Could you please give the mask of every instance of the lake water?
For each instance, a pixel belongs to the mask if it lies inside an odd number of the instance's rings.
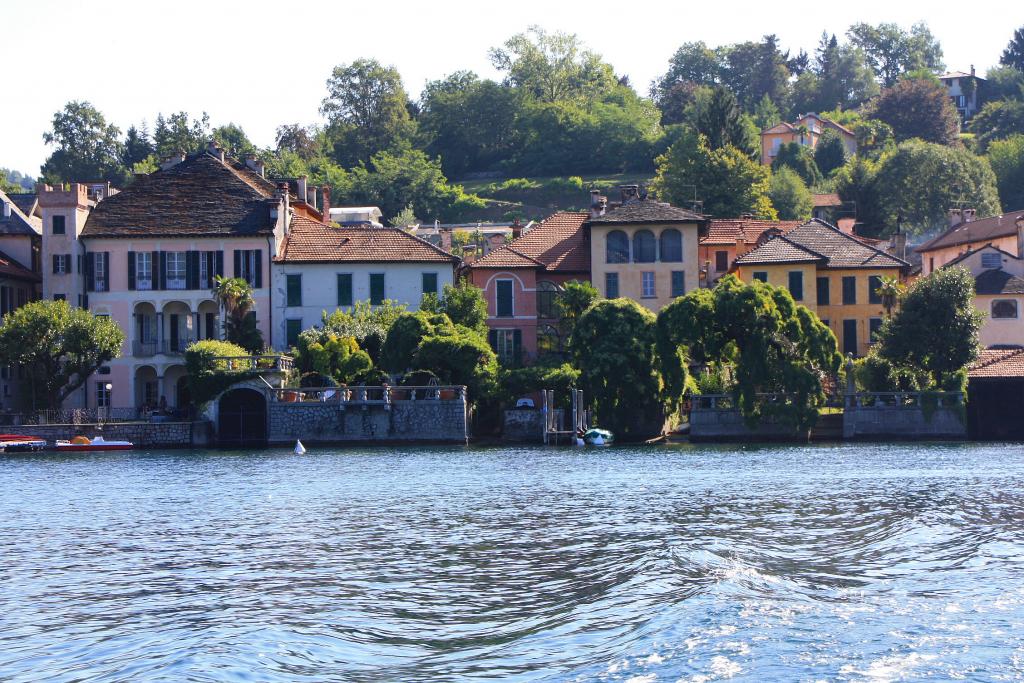
[[[0,456],[0,681],[72,680],[265,681],[577,680],[613,681],[1019,679],[1024,675],[1024,446],[955,444],[786,447],[657,447],[592,449],[311,449],[305,457],[274,450],[255,453],[193,452]]]

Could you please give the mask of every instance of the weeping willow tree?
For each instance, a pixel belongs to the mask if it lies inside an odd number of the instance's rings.
[[[666,383],[666,394],[676,398],[683,394],[687,377],[676,358],[681,358],[684,364],[720,363],[731,367],[734,380],[732,391],[737,407],[751,427],[768,417],[777,418],[803,431],[813,425],[825,400],[824,381],[837,373],[842,363],[834,334],[806,307],[796,304],[787,290],[759,282],[745,284],[732,275],[723,278],[714,290],[695,290],[671,303],[659,313],[657,325],[658,357],[668,361],[662,371]],[[762,394],[784,395],[784,400],[764,400]]]

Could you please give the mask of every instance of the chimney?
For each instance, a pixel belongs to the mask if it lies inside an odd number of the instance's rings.
[[[952,208],[948,210],[949,220],[949,226],[953,227],[960,224],[962,221],[962,213],[960,209],[956,208]]]
[[[592,218],[602,216],[605,214],[607,206],[607,197],[601,195],[599,190],[594,189],[590,191],[590,215]]]
[[[639,186],[634,184],[632,185],[621,185],[619,186],[622,204],[625,204],[631,201],[639,199]]]
[[[251,170],[262,177],[265,177],[265,165],[263,161],[259,159],[254,155],[250,155],[246,157],[245,164]]]
[[[223,149],[218,146],[215,140],[211,139],[207,147],[207,152],[212,156],[213,156],[223,163],[225,160],[225,155]]]
[[[741,233],[736,239],[736,243],[735,258],[742,256],[747,253],[747,243],[745,237],[745,235]]]
[[[442,229],[438,228],[438,233],[440,241],[440,245],[443,250],[451,252],[452,248],[452,228],[446,228]]]
[[[322,197],[322,206],[321,211],[326,222],[330,220],[329,214],[331,206],[330,200],[331,190],[330,186],[326,185],[321,187]]]
[[[317,209],[317,187],[309,187],[307,190],[306,203],[310,205],[313,209]]]
[[[968,223],[973,222],[976,214],[976,210],[972,208],[966,208],[962,210],[962,218],[964,223]]]
[[[3,218],[10,218],[11,214],[11,202],[6,199],[2,202],[3,204]]]
[[[161,162],[160,166],[161,170],[167,170],[182,162],[185,158],[185,154],[179,151],[164,158]]]
[[[1024,259],[1024,214],[1022,214],[1017,216],[1015,222],[1017,238],[1017,254],[1018,258]]]
[[[975,66],[972,64],[970,67],[970,74],[973,78],[976,75]]]
[[[303,175],[298,177],[296,180],[296,187],[297,189],[296,194],[299,199],[304,202],[307,202],[308,197],[307,193],[308,183],[308,176]]]
[[[906,260],[906,251],[907,237],[906,233],[898,232],[892,235],[888,251],[892,255],[902,260]]]
[[[522,228],[519,217],[515,217],[511,227],[512,229],[512,239],[518,239],[522,234]]]

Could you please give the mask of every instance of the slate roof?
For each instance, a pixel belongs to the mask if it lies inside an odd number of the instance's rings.
[[[13,258],[0,250],[0,278],[8,278],[24,280],[37,283],[42,281],[41,275],[32,271]]]
[[[960,71],[951,71],[938,76],[938,80],[947,80],[957,78],[975,78],[979,80],[986,80],[980,77]]]
[[[26,216],[32,216],[37,210],[37,195],[34,193],[14,193],[7,195]]]
[[[774,221],[754,219],[721,219],[715,218],[710,220],[707,235],[699,240],[701,245],[734,245],[741,236],[749,244],[754,244],[767,229],[778,229],[784,233],[800,225],[802,221]]]
[[[6,219],[0,211],[0,235],[17,235],[34,236],[41,235],[42,229],[41,219],[27,215],[23,212],[18,203],[12,198],[24,195],[10,195],[0,192],[0,202],[10,201],[11,205],[10,216]]]
[[[588,223],[593,225],[636,224],[651,224],[693,222],[703,223],[707,220],[704,216],[685,209],[672,206],[670,204],[649,199],[631,201],[609,210],[602,216],[590,218]]]
[[[469,268],[541,268],[546,271],[555,271],[571,273],[588,273],[590,269],[590,251],[584,226],[589,217],[588,213],[563,211],[552,215],[509,244],[495,250],[470,264]]]
[[[82,237],[167,237],[244,236],[271,234],[275,225],[270,213],[271,202],[266,201],[274,196],[275,184],[250,171],[240,162],[229,160],[223,162],[205,152],[199,152],[170,168],[138,178],[130,187],[99,202],[88,218],[82,232]]]
[[[968,370],[969,379],[1002,378],[1024,378],[1024,349],[985,349],[980,352],[977,359]]]
[[[1000,269],[987,270],[976,276],[975,281],[976,295],[1024,294],[1024,279]]]
[[[301,216],[294,216],[278,262],[371,262],[375,263],[398,262],[423,262],[457,264],[459,258],[398,228],[354,227],[335,227]]]
[[[938,236],[917,247],[918,251],[923,252],[964,244],[989,240],[1001,237],[1016,235],[1015,221],[1020,216],[1024,216],[1024,210],[1019,210],[999,215],[957,224]]]
[[[819,219],[813,219],[789,231],[785,236],[774,238],[737,259],[736,264],[744,265],[811,261],[806,254],[815,255],[824,261],[824,268],[905,268],[909,266],[907,262],[869,245],[854,236],[845,233]],[[788,245],[772,244],[783,239]]]

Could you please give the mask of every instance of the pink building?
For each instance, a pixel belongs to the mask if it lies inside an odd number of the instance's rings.
[[[555,300],[564,283],[573,280],[590,281],[590,250],[583,225],[589,218],[589,213],[559,212],[537,225],[531,230],[469,265],[467,271],[469,281],[483,290],[488,306],[489,339],[503,364],[528,363],[541,354],[561,352],[563,348]]]
[[[257,323],[269,345],[273,313],[271,263],[279,254],[291,215],[322,216],[308,204],[305,187],[297,200],[286,183],[279,184],[264,178],[261,165],[252,160],[243,163],[230,159],[213,147],[186,158],[171,158],[156,172],[136,179],[128,188],[92,204],[75,197],[76,208],[84,207],[85,221],[61,221],[55,241],[67,242],[69,256],[60,276],[69,281],[69,289],[83,292],[83,304],[97,315],[111,316],[127,334],[121,355],[89,380],[72,405],[88,407],[137,408],[147,404],[184,409],[189,403],[183,352],[194,340],[222,337],[221,314],[211,294],[215,275],[243,277],[254,287]]]

